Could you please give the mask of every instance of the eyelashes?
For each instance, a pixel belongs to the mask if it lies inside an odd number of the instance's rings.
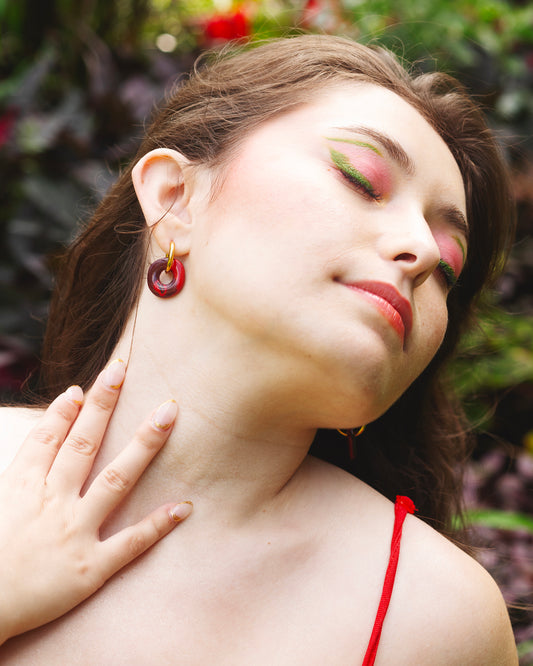
[[[380,201],[382,196],[374,190],[373,186],[367,178],[357,170],[353,166],[344,154],[334,149],[330,148],[330,154],[333,162],[345,179],[354,186],[366,196],[375,201]]]
[[[451,290],[457,284],[458,278],[453,268],[444,260],[440,258],[438,266],[438,269],[444,278],[448,289]]]

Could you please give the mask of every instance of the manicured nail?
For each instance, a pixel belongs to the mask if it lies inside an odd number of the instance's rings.
[[[185,501],[178,504],[172,508],[169,512],[169,514],[172,520],[177,523],[181,522],[191,514],[193,507],[193,503],[190,501]]]
[[[65,395],[69,398],[68,399],[76,404],[81,406],[83,403],[83,390],[78,385],[72,385],[65,391]]]
[[[107,367],[103,376],[103,381],[109,388],[118,389],[121,387],[125,377],[126,365],[122,359],[114,359]]]
[[[158,407],[152,418],[152,421],[156,428],[164,431],[170,428],[177,415],[177,405],[176,401],[172,399],[167,401]]]

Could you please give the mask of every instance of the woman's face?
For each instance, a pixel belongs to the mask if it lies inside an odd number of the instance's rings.
[[[242,335],[243,344],[254,353],[267,352],[271,370],[279,372],[280,382],[300,382],[302,401],[324,417],[323,427],[356,425],[379,417],[405,390],[431,360],[443,339],[447,324],[447,296],[464,263],[466,252],[465,194],[460,171],[446,144],[414,108],[395,94],[378,86],[345,84],[316,95],[316,101],[269,121],[246,138],[226,171],[222,187],[213,201],[196,204],[193,243],[188,263],[188,288],[194,290],[194,298],[218,323]]]

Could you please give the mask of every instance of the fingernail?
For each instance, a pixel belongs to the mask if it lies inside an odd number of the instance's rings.
[[[172,520],[177,523],[181,522],[191,514],[193,507],[193,503],[190,501],[185,501],[178,504],[172,508],[169,512],[169,514]]]
[[[159,406],[152,418],[152,421],[156,428],[165,431],[172,425],[177,415],[177,405],[176,401],[172,399],[167,401]]]
[[[107,367],[103,375],[103,380],[104,384],[113,389],[119,389],[122,385],[125,376],[126,368],[124,361],[121,359],[114,359]]]
[[[65,392],[65,394],[68,398],[71,401],[78,405],[83,405],[83,390],[78,385],[73,385],[68,388]]]

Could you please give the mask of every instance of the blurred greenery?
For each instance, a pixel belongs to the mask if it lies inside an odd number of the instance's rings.
[[[531,656],[533,653],[533,640],[529,640],[522,643],[518,645],[518,653],[519,659],[528,655]],[[525,665],[525,662],[520,661],[520,663]],[[531,660],[527,663],[531,664]]]
[[[515,389],[527,396],[527,402],[520,411],[520,415],[516,414],[514,423],[499,424],[506,429],[498,434],[510,441],[523,445],[533,453],[531,437],[533,433],[533,424],[529,387],[533,387],[533,316],[507,312],[502,309],[492,306],[478,322],[476,326],[462,339],[461,352],[452,365],[450,371],[455,388],[465,407],[471,423],[479,430],[489,430],[495,432],[498,413],[498,400],[510,395],[510,389]],[[517,439],[514,428],[517,424],[517,418],[521,421],[525,418],[524,426]],[[525,408],[528,413],[522,414]]]
[[[459,358],[454,365],[456,386],[460,395],[465,397],[473,394],[485,387],[491,390],[496,390],[527,381],[533,381],[533,348],[531,344],[533,328],[533,317],[518,316],[497,310],[496,314],[488,315],[480,322],[479,326],[468,334],[463,341],[463,350],[469,357],[467,361],[464,357]],[[471,358],[475,355],[476,363],[472,367]]]
[[[527,515],[515,512],[505,511],[501,511],[493,509],[479,509],[467,511],[466,515],[467,523],[475,525],[487,527],[495,529],[525,531],[533,534],[533,518]]]

